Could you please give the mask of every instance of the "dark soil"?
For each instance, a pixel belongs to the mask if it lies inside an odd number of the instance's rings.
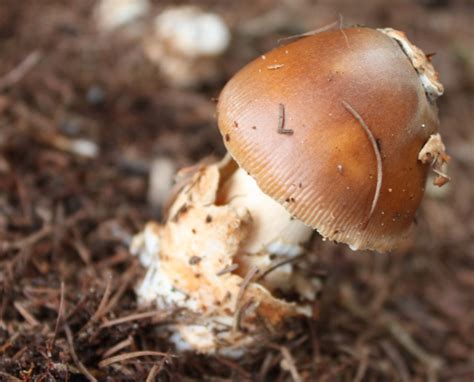
[[[474,35],[473,31],[474,5],[470,0],[366,1],[227,1],[207,0],[199,3],[223,15],[234,30],[233,45],[221,68],[221,81],[193,90],[177,90],[167,87],[154,66],[147,61],[136,43],[118,35],[101,36],[95,31],[91,0],[1,0],[0,11],[0,380],[49,381],[118,380],[204,380],[405,381],[474,381],[474,153]],[[159,218],[147,202],[149,162],[158,155],[168,155],[180,168],[208,156],[220,157],[225,151],[214,119],[214,101],[226,80],[250,59],[275,46],[278,38],[318,28],[343,16],[345,25],[391,26],[406,31],[412,40],[427,52],[437,52],[433,60],[447,89],[439,104],[443,134],[452,160],[450,174],[454,180],[441,192],[428,191],[419,213],[415,234],[404,248],[393,254],[355,253],[344,246],[313,239],[310,251],[328,277],[315,319],[296,323],[283,338],[270,342],[264,349],[237,362],[229,359],[188,354],[175,356],[167,339],[153,334],[153,326],[166,324],[168,318],[163,314],[116,323],[114,319],[138,313],[133,288],[143,270],[130,255],[125,241],[149,220]],[[61,148],[60,141],[84,138],[98,144],[100,154],[90,159]],[[109,357],[125,354],[133,358],[112,363]],[[173,1],[154,1],[155,12]],[[286,353],[285,365],[295,363],[292,371],[279,366]],[[146,350],[163,353],[147,355],[130,353]]]

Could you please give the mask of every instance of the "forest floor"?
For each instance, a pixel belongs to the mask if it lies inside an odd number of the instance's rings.
[[[95,29],[92,0],[1,0],[0,15],[0,380],[46,381],[61,380],[179,380],[344,381],[474,381],[474,373],[474,91],[474,5],[470,0],[381,1],[353,2],[346,0],[324,1],[200,1],[202,5],[222,15],[234,31],[232,46],[219,69],[219,81],[193,90],[178,90],[167,86],[156,69],[144,56],[138,44],[117,34],[101,35]],[[151,335],[154,326],[165,323],[162,316],[135,315],[144,311],[137,304],[133,288],[143,271],[123,240],[141,229],[148,220],[159,218],[147,199],[150,164],[156,156],[170,157],[178,169],[209,156],[219,158],[225,151],[215,122],[215,100],[226,80],[249,60],[276,46],[278,38],[315,29],[340,19],[341,14],[345,25],[389,26],[406,31],[411,40],[428,52],[436,52],[433,61],[445,86],[445,95],[439,100],[441,130],[451,158],[451,184],[439,191],[428,188],[412,238],[402,250],[389,254],[350,251],[346,246],[323,241],[316,234],[309,249],[326,276],[324,290],[314,320],[302,320],[283,337],[269,342],[262,350],[237,361],[218,356],[183,354],[175,356],[167,338]],[[89,156],[80,155],[69,145],[80,137],[98,149]],[[174,2],[154,1],[154,13]],[[281,367],[283,357],[293,368]]]

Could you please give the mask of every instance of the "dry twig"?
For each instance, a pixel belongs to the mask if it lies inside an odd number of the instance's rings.
[[[303,380],[300,375],[296,367],[294,358],[293,358],[291,354],[287,348],[281,345],[280,350],[280,351],[283,357],[283,359],[281,362],[282,368],[290,372],[291,375],[294,382],[303,382]]]
[[[388,314],[383,314],[379,317],[375,317],[371,312],[365,309],[356,300],[353,291],[350,286],[344,285],[341,290],[342,300],[343,305],[353,314],[367,322],[376,323],[381,326],[391,334],[394,339],[419,361],[423,364],[431,371],[437,371],[441,368],[442,364],[441,360],[425,351],[421,346],[417,344],[410,334],[397,322],[395,318]]]
[[[40,241],[53,234],[55,228],[54,224],[47,224],[42,228],[38,231],[25,238],[10,243],[6,242],[1,245],[0,250],[4,251],[11,250],[20,250],[31,246]],[[76,224],[80,221],[88,217],[88,212],[84,210],[81,210],[69,217],[65,220],[63,225],[63,229],[66,229]]]
[[[107,350],[103,355],[104,358],[107,358],[111,356],[121,350],[127,347],[132,345],[134,343],[133,338],[130,336],[125,339],[126,340],[121,341]]]
[[[49,347],[51,351],[54,347],[59,329],[60,324],[63,316],[64,314],[64,308],[65,290],[65,286],[64,282],[61,282],[60,290],[60,300],[58,310],[58,314],[55,326],[54,335]]]
[[[288,258],[278,261],[273,264],[270,264],[267,269],[266,269],[257,277],[256,281],[258,281],[262,279],[270,273],[282,266],[289,263],[295,262],[301,259],[305,254],[301,254],[294,257]]]
[[[32,70],[35,65],[39,62],[42,57],[42,53],[39,51],[33,51],[18,65],[12,70],[4,76],[0,78],[0,91],[1,91],[12,86],[21,80],[26,74]]]
[[[362,127],[366,133],[372,146],[376,160],[377,166],[377,172],[376,187],[370,211],[366,221],[369,221],[374,211],[380,196],[383,175],[382,160],[380,151],[376,140],[373,134],[368,126],[358,112],[346,101],[342,101],[343,106],[345,107],[347,111],[351,113],[352,115]]]
[[[110,357],[99,362],[99,367],[103,368],[108,366],[114,363],[121,362],[131,359],[147,356],[156,356],[167,357],[172,356],[168,353],[163,353],[163,352],[143,350],[144,351],[139,351],[126,353],[115,356]]]
[[[26,321],[33,327],[39,326],[40,324],[32,314],[20,303],[15,301],[13,305],[14,305],[15,308]]]
[[[109,274],[107,278],[107,282],[105,290],[101,300],[97,309],[90,319],[90,322],[94,322],[99,320],[106,312],[105,313],[105,308],[108,302],[109,302],[109,298],[111,293],[112,277],[113,276]]]
[[[169,314],[162,311],[153,311],[149,312],[146,312],[136,313],[108,321],[103,323],[100,327],[103,328],[109,327],[125,323],[127,322],[150,318],[158,316],[160,320],[166,318]]]
[[[90,382],[97,382],[97,380],[87,369],[82,363],[79,359],[75,350],[74,345],[73,336],[71,330],[67,324],[66,323],[64,327],[71,355],[76,366]]]
[[[239,265],[236,263],[234,263],[228,266],[216,273],[217,276],[220,276],[225,274],[228,273],[232,272],[239,268]]]

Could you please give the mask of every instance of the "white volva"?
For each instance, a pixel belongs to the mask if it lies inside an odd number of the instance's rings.
[[[147,272],[136,290],[140,303],[146,305],[152,304],[161,309],[184,311],[185,322],[178,321],[171,327],[174,333],[171,338],[181,350],[189,349],[205,353],[221,352],[235,356],[242,354],[242,348],[259,342],[257,333],[265,332],[270,327],[276,328],[287,318],[299,315],[311,315],[311,304],[321,287],[319,280],[307,274],[306,269],[310,267],[300,255],[304,252],[301,246],[310,236],[312,230],[291,217],[284,208],[261,192],[252,178],[238,169],[223,180],[225,162],[201,167],[178,193],[169,211],[167,224],[148,223],[144,231],[135,236],[131,248],[132,253],[138,255]],[[274,296],[275,291],[295,293],[300,296],[300,303],[290,302]]]

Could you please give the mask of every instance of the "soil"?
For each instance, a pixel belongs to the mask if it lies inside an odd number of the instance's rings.
[[[121,32],[102,34],[96,31],[92,0],[1,0],[0,19],[0,380],[47,381],[195,380],[332,381],[474,381],[474,136],[472,125],[474,118],[474,3],[468,0],[368,1],[286,1],[256,0],[250,2],[206,0],[198,4],[223,16],[233,30],[233,42],[220,67],[217,81],[194,89],[180,90],[168,86],[155,66],[146,59],[136,38]],[[428,187],[413,235],[403,248],[391,254],[352,251],[345,246],[326,242],[315,236],[308,251],[318,260],[320,276],[325,279],[324,292],[315,307],[315,319],[296,321],[283,337],[272,339],[261,349],[238,361],[217,356],[177,354],[165,336],[155,333],[154,328],[172,321],[165,311],[147,315],[137,304],[133,289],[143,270],[128,251],[127,241],[149,220],[161,217],[147,200],[150,164],[158,156],[170,158],[178,168],[208,157],[220,158],[225,152],[215,121],[215,99],[227,79],[246,62],[277,45],[277,39],[325,26],[341,18],[345,25],[389,26],[406,31],[412,41],[434,56],[433,61],[446,88],[439,102],[441,129],[451,159],[449,185],[439,190]],[[70,145],[81,138],[96,146],[99,152],[81,156]],[[149,17],[175,2],[155,0]]]

